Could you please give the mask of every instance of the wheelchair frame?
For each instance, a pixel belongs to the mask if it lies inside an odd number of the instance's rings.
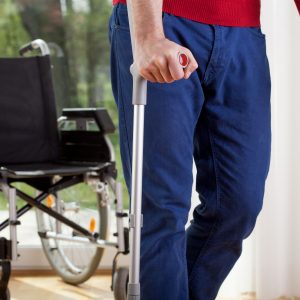
[[[110,162],[103,163],[100,168],[91,169],[86,172],[80,173],[80,170],[74,174],[64,174],[58,182],[50,185],[40,194],[36,198],[32,197],[10,184],[9,178],[5,178],[5,176],[0,176],[0,189],[8,200],[9,210],[9,218],[4,221],[0,224],[0,232],[9,226],[10,232],[10,241],[4,238],[0,238],[0,264],[2,267],[2,276],[0,280],[0,299],[9,299],[8,286],[11,270],[11,261],[17,260],[19,256],[17,246],[18,242],[17,237],[17,227],[21,224],[18,219],[32,208],[34,207],[38,209],[62,223],[71,228],[81,236],[69,236],[50,231],[38,232],[40,237],[82,243],[92,244],[100,248],[114,247],[118,249],[117,253],[113,261],[113,275],[116,270],[117,258],[120,253],[129,254],[129,236],[128,229],[124,228],[123,219],[128,216],[123,210],[122,187],[121,183],[116,181],[117,173],[115,166],[115,156],[113,147],[107,134],[114,132],[114,127],[106,125],[105,121],[109,121],[110,118],[106,110],[86,109],[64,109],[62,117],[58,119],[59,124],[67,119],[75,120],[77,128],[82,128],[85,121],[93,119],[103,130],[103,136],[110,153]],[[109,184],[115,195],[117,230],[117,242],[113,242],[108,240],[99,239],[99,233],[94,233],[65,217],[60,213],[50,208],[41,202],[49,196],[74,185],[83,182],[91,186],[96,192],[103,195],[101,202],[101,206],[108,206],[107,200],[107,189]],[[41,51],[42,56],[51,54],[47,45],[43,40],[38,39],[24,46],[20,50],[20,54],[23,55],[27,52],[36,49]],[[28,203],[17,210],[16,207],[16,196]],[[36,177],[33,176],[27,177],[32,179],[46,176],[36,171]],[[55,173],[50,176],[60,175]],[[2,167],[0,172],[3,173]]]

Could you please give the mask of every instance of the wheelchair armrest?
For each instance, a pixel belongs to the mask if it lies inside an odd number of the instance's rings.
[[[114,133],[115,129],[116,129],[110,116],[105,108],[65,108],[62,112],[62,117],[66,117],[68,119],[94,119],[99,127],[99,128],[103,134],[105,134]]]

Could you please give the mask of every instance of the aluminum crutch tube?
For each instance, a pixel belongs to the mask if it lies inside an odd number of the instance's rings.
[[[135,43],[133,27],[133,20],[131,0],[127,0],[128,15],[130,30],[131,42],[133,54],[133,63],[130,68],[133,80],[133,86],[132,103],[134,107],[133,134],[132,172],[131,187],[131,211],[129,220],[130,234],[130,261],[129,272],[128,295],[128,300],[140,300],[140,282],[139,278],[140,272],[140,246],[141,238],[142,216],[141,210],[142,194],[142,180],[143,158],[144,126],[144,107],[147,101],[147,81],[138,74],[134,62],[135,62],[134,55]]]

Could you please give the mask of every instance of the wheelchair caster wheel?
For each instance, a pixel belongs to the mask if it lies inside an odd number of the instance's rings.
[[[7,287],[5,294],[1,296],[0,297],[1,300],[10,300],[10,292],[8,288]]]
[[[126,300],[127,298],[127,287],[129,279],[129,272],[128,268],[122,267],[116,271],[114,275],[113,282],[114,299],[117,300]]]

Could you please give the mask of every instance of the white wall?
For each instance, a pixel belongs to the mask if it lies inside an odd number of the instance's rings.
[[[300,237],[299,233],[300,223],[300,198],[299,188],[300,184],[299,165],[300,136],[299,134],[300,124],[298,116],[300,109],[300,19],[292,0],[269,0],[265,2],[263,19],[268,37],[268,51],[270,55],[270,59],[273,83],[272,99],[273,109],[273,160],[272,171],[268,184],[265,203],[265,208],[260,219],[257,240],[257,289],[260,299],[271,299],[283,295],[291,296],[300,294],[300,258],[298,254],[300,249]],[[267,11],[272,12],[270,16],[266,16]]]

